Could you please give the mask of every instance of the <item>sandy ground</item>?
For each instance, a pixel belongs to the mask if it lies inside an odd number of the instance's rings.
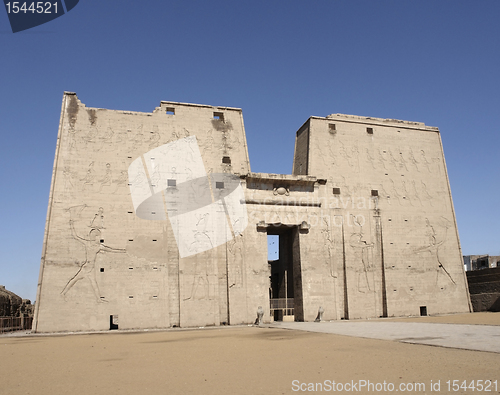
[[[472,393],[472,389],[448,391],[446,380],[467,380],[468,386],[472,380],[497,380],[497,389],[492,385],[490,393],[500,393],[500,354],[409,344],[336,335],[254,327],[223,327],[209,329],[138,333],[105,333],[85,335],[0,337],[0,394],[33,394],[42,395],[73,394],[281,394],[301,393],[298,388],[309,389],[308,383],[322,383],[324,393],[332,382],[345,384],[354,381],[356,391],[341,391],[341,393],[386,393],[390,391],[369,392],[359,386],[359,379],[373,383],[393,383],[396,391],[400,384],[423,383],[426,391],[408,391],[404,393]],[[486,324],[500,324],[500,313],[478,313],[465,315],[421,318],[416,320],[436,320],[443,322]],[[431,391],[431,381],[434,386],[440,381],[440,391]]]

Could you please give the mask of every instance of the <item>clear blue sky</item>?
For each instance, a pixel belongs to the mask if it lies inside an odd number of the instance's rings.
[[[74,91],[85,104],[92,107],[150,112],[164,100],[237,107],[243,108],[252,171],[291,174],[295,131],[309,117],[341,113],[424,122],[440,127],[464,254],[486,253],[500,255],[500,185],[499,181],[500,111],[500,0],[467,1],[372,1],[341,0],[297,1],[253,1],[81,0],[71,12],[44,25],[16,34],[11,32],[5,10],[0,8],[0,90],[1,176],[0,283],[24,298],[35,298],[51,177],[63,91]]]

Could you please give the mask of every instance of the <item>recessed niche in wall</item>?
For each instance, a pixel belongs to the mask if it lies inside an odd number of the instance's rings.
[[[224,121],[224,113],[220,112],[214,112],[213,115],[213,119],[216,120]]]

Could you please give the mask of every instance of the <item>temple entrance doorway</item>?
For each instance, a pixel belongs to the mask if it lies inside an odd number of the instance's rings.
[[[270,276],[270,312],[271,318],[275,321],[303,321],[302,290],[300,259],[299,232],[298,226],[273,225],[269,225],[267,229],[268,241],[268,261]]]

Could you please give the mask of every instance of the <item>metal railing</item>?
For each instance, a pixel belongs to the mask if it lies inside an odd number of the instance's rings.
[[[31,330],[32,326],[33,317],[0,317],[0,333],[15,331],[24,330]]]
[[[283,315],[285,316],[289,316],[294,315],[294,299],[292,298],[277,298],[275,299],[270,299],[270,312],[271,316],[273,316],[275,311],[282,311]]]

